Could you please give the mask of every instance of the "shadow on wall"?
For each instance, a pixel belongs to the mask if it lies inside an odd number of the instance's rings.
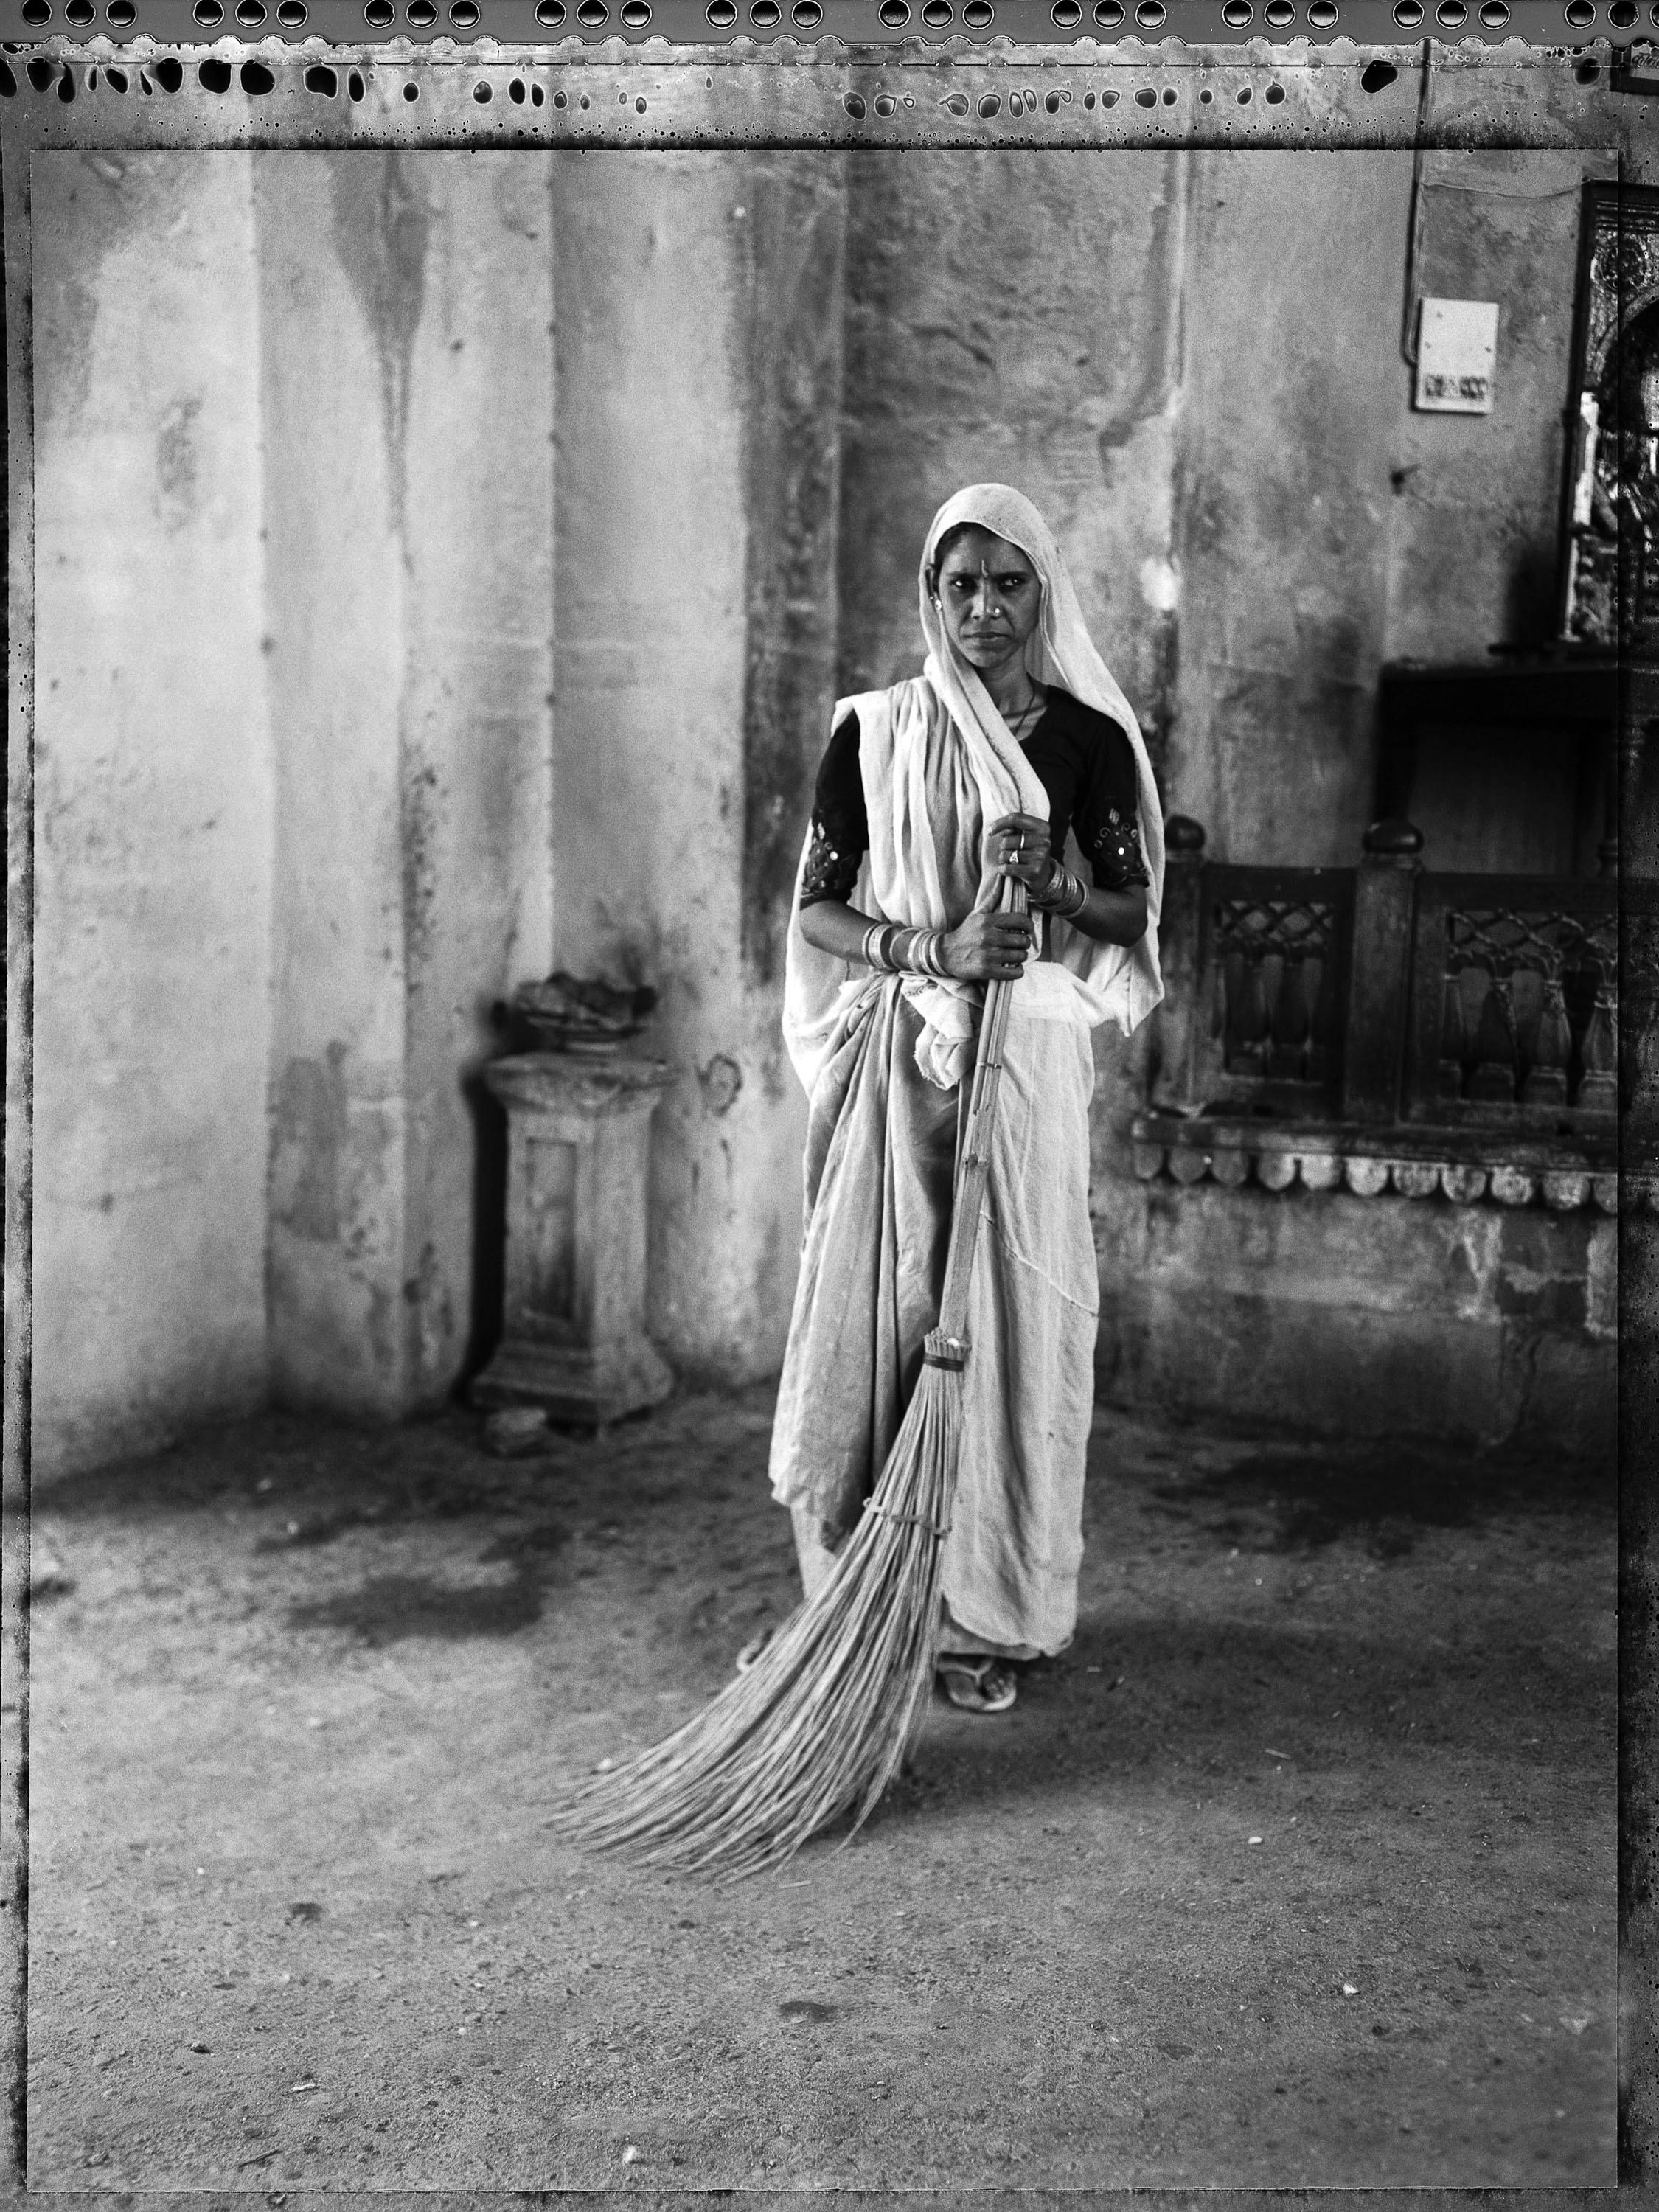
[[[1531,641],[1549,635],[1555,623],[1559,564],[1553,543],[1532,543],[1519,548],[1504,584],[1503,637]]]
[[[505,1110],[486,1085],[480,1073],[466,1076],[461,1086],[473,1132],[471,1300],[469,1334],[453,1395],[463,1400],[472,1379],[483,1369],[501,1342],[503,1322],[507,1176],[507,1127]]]

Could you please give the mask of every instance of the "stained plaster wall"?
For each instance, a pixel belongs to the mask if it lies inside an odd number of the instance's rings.
[[[560,963],[654,984],[662,995],[649,1043],[682,1070],[654,1128],[648,1319],[683,1375],[737,1381],[775,1370],[781,1355],[799,1252],[804,1100],[781,1053],[779,944],[814,765],[832,697],[836,394],[843,192],[837,163],[817,155],[556,155],[557,747],[554,845]]]
[[[482,1329],[478,1275],[497,1266],[501,1196],[487,1178],[500,1139],[478,1071],[497,1043],[490,1007],[551,960],[551,289],[547,158],[494,154],[265,154],[254,162],[268,469],[270,690],[277,745],[270,1310],[273,1389],[288,1401],[391,1413],[443,1401]]]
[[[33,1415],[38,1470],[155,1443],[180,1413],[244,1410],[264,1394],[265,1089],[270,1025],[273,768],[263,663],[262,496],[252,179],[243,157],[46,155],[33,164],[36,532]]]
[[[1580,188],[1608,164],[1596,153],[1427,155],[1413,292],[1498,299],[1502,310],[1496,408],[1489,417],[1413,413],[1402,343],[1413,204],[1413,157],[1402,152],[1003,152],[849,157],[839,688],[888,682],[918,665],[914,569],[923,529],[941,496],[975,477],[1005,477],[1030,491],[1065,544],[1091,625],[1144,720],[1170,809],[1196,815],[1218,859],[1343,865],[1373,812],[1376,672],[1387,658],[1483,658],[1490,643],[1535,641],[1550,626]],[[1462,794],[1435,813],[1433,865],[1524,866],[1492,817]]]
[[[1592,1451],[1610,1446],[1616,1417],[1617,1224],[1601,1217],[1293,1191],[1284,1194],[1158,1183],[1126,1216],[1110,1258],[1120,1290],[1101,1336],[1100,1387],[1109,1398],[1335,1433],[1415,1433],[1488,1443],[1522,1431],[1558,1448]]]
[[[836,166],[811,157],[664,157],[605,166],[590,156],[309,155],[229,157],[247,220],[218,244],[235,313],[206,298],[200,311],[246,333],[236,424],[251,504],[240,584],[252,593],[254,659],[236,680],[263,716],[263,808],[228,851],[227,876],[264,935],[237,950],[237,985],[264,1023],[246,1073],[270,1066],[269,1176],[264,1101],[250,1091],[233,1115],[246,1182],[240,1216],[202,1194],[242,1256],[247,1292],[235,1320],[246,1374],[233,1395],[389,1414],[440,1400],[487,1343],[501,1224],[499,1127],[477,1082],[494,1001],[555,963],[647,975],[664,994],[651,1043],[684,1071],[661,1121],[653,1200],[652,1325],[682,1370],[734,1378],[776,1364],[793,1286],[804,1103],[783,1060],[777,1022],[781,889],[793,878],[803,801],[831,695],[842,189]],[[40,1472],[118,1446],[46,1328],[37,1330]],[[106,1334],[140,1345],[157,1320],[137,1279],[102,1310]],[[554,814],[552,610],[555,535],[563,552],[556,827]],[[146,1364],[167,1424],[220,1402]],[[41,1160],[59,1157],[53,1037],[42,1033]],[[107,544],[131,541],[125,503],[100,506]],[[42,1283],[55,1302],[61,1237],[41,1234]],[[58,1384],[84,1417],[74,1439],[49,1411]],[[168,1249],[190,1247],[198,1209],[174,1206]],[[86,1141],[92,1153],[126,1141],[115,1110]],[[132,586],[146,618],[158,605],[155,564]],[[556,388],[562,414],[556,534],[552,441]],[[106,1240],[94,1237],[82,1273],[106,1278]],[[160,313],[159,341],[187,346],[189,331]],[[157,950],[143,929],[125,946],[135,967]],[[189,973],[191,932],[179,931],[168,956]],[[46,897],[74,902],[46,854]],[[80,233],[64,259],[88,282]]]
[[[1489,418],[1415,416],[1402,349],[1414,191],[1409,152],[1056,155],[1007,153],[851,158],[843,462],[841,688],[890,681],[917,666],[914,563],[933,506],[960,482],[1006,476],[1037,498],[1066,546],[1093,630],[1141,716],[1169,811],[1197,816],[1217,860],[1352,865],[1374,810],[1376,677],[1391,657],[1473,658],[1548,631],[1581,182],[1607,166],[1598,154],[1427,156],[1415,289],[1501,301],[1497,408]],[[1525,1419],[1580,1441],[1601,1434],[1613,1350],[1609,1226],[1317,1196],[1147,1192],[1127,1172],[1127,1124],[1143,1094],[1150,1030],[1128,1043],[1099,1034],[1092,1187],[1103,1286],[1101,1385],[1119,1397],[1343,1427],[1352,1421],[1488,1435]],[[1584,856],[1569,795],[1553,827],[1547,768],[1540,830],[1490,805],[1491,759],[1460,782],[1434,760],[1422,783],[1430,866],[1571,867]]]
[[[1608,157],[1573,152],[1492,152],[1424,155],[1417,225],[1416,295],[1497,301],[1500,308],[1493,410],[1485,416],[1407,412],[1401,422],[1391,476],[1394,494],[1388,540],[1389,653],[1431,661],[1481,658],[1489,644],[1523,646],[1552,635],[1559,625],[1557,548],[1582,189],[1586,178],[1615,173]],[[1425,732],[1413,805],[1431,865],[1443,869],[1594,872],[1604,808],[1597,763],[1581,778],[1579,750],[1556,732],[1496,732],[1474,740],[1453,729]],[[1494,757],[1501,763],[1507,804],[1490,805]]]
[[[501,1227],[478,1067],[496,1042],[491,1004],[550,960],[551,291],[546,163],[493,155],[46,156],[37,187],[38,774],[34,1395],[37,1475],[151,1441],[179,1422],[278,1400],[380,1414],[441,1400],[465,1364]]]
[[[1607,155],[1560,151],[1407,154],[1196,155],[1193,157],[1186,388],[1182,405],[1179,678],[1169,799],[1204,823],[1216,858],[1338,865],[1351,861],[1374,806],[1376,677],[1383,659],[1485,660],[1490,647],[1538,645],[1555,629],[1556,548],[1582,185],[1610,168]],[[1431,867],[1592,869],[1599,818],[1579,819],[1571,750],[1498,736],[1508,805],[1492,806],[1492,739],[1476,752],[1438,732],[1426,745],[1413,801]],[[1494,409],[1486,416],[1419,413],[1409,405],[1418,301],[1424,295],[1497,301],[1500,310]]]
[[[1372,709],[1378,668],[1388,652],[1387,557],[1390,467],[1404,408],[1398,343],[1411,174],[1409,155],[1307,153],[1255,160],[1218,153],[1192,158],[1188,331],[1180,459],[1180,624],[1176,737],[1167,782],[1168,805],[1200,819],[1216,859],[1313,865],[1350,863],[1373,809]]]
[[[1413,179],[1407,155],[724,154],[258,156],[218,252],[234,304],[214,327],[251,331],[260,406],[227,418],[246,478],[259,680],[235,685],[240,711],[270,714],[263,860],[242,841],[239,923],[268,930],[268,1055],[271,1084],[268,1337],[244,1295],[238,1385],[358,1410],[396,1411],[441,1395],[464,1366],[499,1224],[490,1125],[476,1083],[490,997],[553,963],[649,979],[664,994],[650,1042],[683,1070],[659,1121],[652,1199],[652,1327],[687,1376],[738,1380],[776,1366],[794,1277],[803,1103],[778,1044],[780,927],[832,696],[915,666],[915,559],[928,514],[958,482],[999,474],[1030,489],[1066,544],[1089,618],[1143,716],[1170,807],[1199,814],[1220,857],[1347,860],[1370,811],[1376,668],[1398,650],[1475,651],[1533,607],[1559,471],[1559,393],[1571,282],[1568,186],[1593,160],[1553,155],[1539,210],[1440,191],[1425,232],[1424,283],[1526,292],[1500,364],[1501,424],[1423,425],[1409,413],[1399,345]],[[1147,1034],[1101,1038],[1094,1140],[1104,1378],[1116,1390],[1224,1401],[1255,1321],[1238,1304],[1312,1268],[1331,1330],[1390,1329],[1370,1243],[1384,1213],[1290,1207],[1267,1237],[1241,1200],[1167,1209],[1124,1173],[1126,1127],[1144,1080]],[[1232,1354],[1169,1361],[1170,1318],[1206,1297]],[[1498,1293],[1458,1291],[1464,1320],[1503,1370]],[[240,1137],[240,1252],[265,1254],[247,1139]],[[1480,532],[1433,486],[1448,454],[1484,502]],[[1441,1279],[1437,1224],[1399,1280]],[[105,1271],[100,1231],[82,1249],[83,1279]],[[86,282],[78,232],[64,281]]]
[[[846,692],[892,682],[920,667],[916,568],[927,525],[941,501],[961,484],[989,478],[1015,483],[1037,502],[1065,547],[1086,617],[1157,743],[1167,719],[1176,455],[1186,297],[1187,158],[1173,151],[1123,157],[989,152],[938,154],[922,163],[895,155],[854,155],[848,162],[848,343],[842,438],[840,690]]]
[[[1190,319],[1190,157],[1171,151],[1112,157],[1012,152],[937,154],[924,164],[890,155],[854,155],[848,165],[848,337],[842,422],[839,689],[845,693],[893,681],[921,667],[916,570],[927,526],[939,503],[961,484],[985,479],[1012,481],[1036,500],[1063,545],[1091,630],[1136,708],[1161,778],[1166,773],[1175,707],[1179,583],[1176,563],[1184,349]],[[1146,1041],[1097,1032],[1097,1090],[1092,1123],[1097,1240],[1109,1273],[1117,1214],[1139,1201],[1116,1171],[1123,1132],[1138,1101]]]
[[[1489,645],[1539,643],[1553,628],[1554,565],[1582,184],[1607,167],[1601,155],[1431,154],[1422,161],[1413,294],[1499,301],[1496,405],[1486,417],[1415,413],[1401,337],[1415,330],[1406,293],[1413,205],[1410,156],[1195,157],[1193,294],[1183,476],[1180,696],[1170,777],[1170,804],[1205,822],[1217,858],[1350,864],[1373,808],[1376,678],[1384,659],[1484,659]],[[1613,1419],[1614,1230],[1605,1221],[1318,1195],[1126,1191],[1120,1150],[1099,1207],[1116,1261],[1104,1270],[1102,1385],[1119,1395],[1341,1427],[1371,1426],[1490,1437],[1524,1425],[1574,1448],[1604,1446]],[[1413,805],[1431,868],[1593,868],[1600,796],[1581,787],[1573,748],[1501,733],[1480,747],[1428,732]]]
[[[1194,295],[1184,473],[1180,701],[1170,782],[1170,803],[1206,823],[1213,855],[1237,860],[1351,863],[1373,805],[1376,676],[1383,659],[1482,660],[1490,645],[1540,643],[1553,629],[1556,541],[1582,183],[1607,167],[1599,154],[1430,154],[1421,163],[1413,294],[1499,301],[1496,405],[1486,417],[1415,413],[1401,336],[1415,331],[1406,294],[1413,204],[1409,156],[1196,157],[1194,190]],[[1103,1386],[1119,1395],[1341,1427],[1373,1426],[1490,1437],[1522,1425],[1577,1449],[1609,1442],[1613,1406],[1615,1235],[1610,1222],[1319,1195],[1126,1191],[1120,1151],[1099,1208],[1117,1249],[1103,1275]],[[1569,745],[1498,733],[1479,746],[1426,732],[1413,805],[1431,868],[1591,869],[1601,805]]]

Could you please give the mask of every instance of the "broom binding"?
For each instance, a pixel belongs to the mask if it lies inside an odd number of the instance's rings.
[[[863,1510],[878,1516],[891,1522],[920,1528],[941,1539],[950,1534],[952,1524],[949,1520],[941,1523],[924,1516],[898,1511],[879,1502],[874,1496],[865,1501]]]

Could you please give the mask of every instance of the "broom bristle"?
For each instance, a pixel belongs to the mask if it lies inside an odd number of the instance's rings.
[[[797,1608],[746,1673],[736,1677],[702,1712],[661,1742],[586,1787],[554,1823],[578,1842],[622,1853],[642,1863],[735,1876],[782,1864],[812,1835],[850,1812],[852,1839],[896,1774],[918,1724],[934,1665],[944,1529],[953,1488],[962,1405],[959,1372],[926,1364],[875,1492],[819,1591]]]

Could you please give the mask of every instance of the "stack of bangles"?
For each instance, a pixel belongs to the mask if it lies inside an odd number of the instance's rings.
[[[861,951],[866,964],[887,972],[908,972],[947,979],[950,972],[944,960],[945,929],[911,928],[902,925],[877,922],[866,930]]]
[[[1086,905],[1088,896],[1087,887],[1061,863],[1051,856],[1050,866],[1053,872],[1048,884],[1041,890],[1029,892],[1030,903],[1061,918],[1075,916]]]
[[[861,952],[866,963],[884,972],[908,972],[944,978],[951,974],[944,961],[945,930],[878,922],[866,929]],[[1051,859],[1052,877],[1042,890],[1030,893],[1030,903],[1062,919],[1077,915],[1087,903],[1087,887],[1058,860]]]

